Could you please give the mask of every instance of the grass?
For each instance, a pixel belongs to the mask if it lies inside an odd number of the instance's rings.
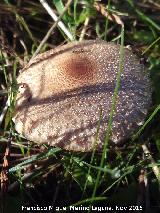
[[[16,133],[12,119],[14,109],[16,90],[16,76],[20,68],[36,53],[43,52],[58,45],[70,40],[63,29],[58,26],[58,22],[54,23],[52,19],[39,1],[19,1],[15,2],[4,0],[0,4],[1,47],[0,56],[0,137],[1,173],[6,178],[3,183],[1,175],[1,212],[20,212],[21,206],[46,206],[53,205],[53,210],[57,207],[63,207],[69,210],[71,205],[76,207],[93,206],[97,207],[116,206],[142,206],[144,211],[151,210],[156,213],[160,207],[160,179],[159,175],[160,157],[160,118],[159,114],[160,104],[160,87],[159,83],[160,75],[160,23],[158,19],[160,10],[160,5],[158,1],[149,0],[145,2],[139,1],[125,0],[123,4],[116,0],[109,1],[103,5],[98,2],[91,0],[74,0],[65,8],[64,1],[60,0],[47,1],[56,14],[62,14],[60,18],[66,28],[71,34],[75,40],[84,39],[94,39],[98,38],[109,41],[113,41],[121,44],[121,61],[116,84],[108,126],[106,133],[105,146],[102,154],[96,152],[95,150],[91,153],[82,153],[68,152],[62,149],[45,146],[39,146],[32,142],[27,141]],[[148,70],[153,86],[153,104],[144,124],[135,135],[133,135],[128,143],[119,149],[111,150],[108,144],[110,135],[112,128],[112,120],[116,104],[116,100],[120,83],[120,75],[123,70],[123,45],[132,45],[133,51],[137,53],[140,57],[146,57]],[[10,167],[1,165],[8,162]]]

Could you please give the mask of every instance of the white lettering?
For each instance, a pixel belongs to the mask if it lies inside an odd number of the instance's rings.
[[[89,211],[89,207],[80,205],[81,206],[70,206],[69,208],[70,210],[79,211]]]
[[[53,206],[50,206],[48,207],[49,210],[52,210],[53,209]],[[57,207],[56,208],[57,208]],[[58,207],[59,208],[59,207]],[[56,209],[57,210],[57,209]],[[59,209],[58,210],[59,210]]]
[[[25,208],[22,204],[22,212],[26,207]]]

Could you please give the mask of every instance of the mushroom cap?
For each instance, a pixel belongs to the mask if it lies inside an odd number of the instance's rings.
[[[29,140],[39,143],[46,143],[54,146],[61,147],[68,150],[79,151],[91,151],[94,147],[96,141],[97,149],[102,149],[111,109],[113,95],[116,83],[117,73],[119,69],[120,59],[120,45],[98,40],[87,40],[89,41],[75,42],[62,46],[56,48],[39,55],[32,60],[20,73],[17,79],[19,87],[19,91],[16,98],[16,103],[14,119],[16,131]],[[121,74],[121,80],[112,126],[112,132],[110,140],[113,144],[118,144],[126,139],[137,130],[144,120],[151,102],[151,85],[142,65],[134,54],[128,48],[124,48],[124,58],[123,71]]]

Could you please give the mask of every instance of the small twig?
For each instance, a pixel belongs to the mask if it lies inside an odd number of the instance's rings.
[[[17,148],[22,147],[26,149],[28,149],[28,146],[26,145],[21,144],[23,143],[18,143],[12,142],[12,146]],[[30,148],[32,152],[33,151],[39,152],[41,150],[38,148],[32,148],[34,147]]]
[[[143,144],[142,147],[144,153],[148,158],[150,160],[153,172],[160,183],[160,171],[157,165],[156,164],[156,163],[151,154],[149,150],[145,144]]]
[[[16,153],[12,153],[11,155],[10,153],[10,157],[18,157],[16,158],[21,157],[24,155],[22,154]],[[0,157],[3,156],[2,152],[1,154],[0,152]]]
[[[5,96],[9,93],[8,92],[7,90],[0,90],[0,96]]]

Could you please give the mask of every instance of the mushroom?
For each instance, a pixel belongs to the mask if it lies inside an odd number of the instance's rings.
[[[61,147],[67,150],[90,152],[95,146],[96,137],[98,134],[97,145],[97,149],[101,150],[103,146],[111,108],[113,95],[116,83],[116,77],[119,69],[120,57],[120,45],[99,40],[88,40],[86,41],[69,43],[69,44],[52,49],[34,58],[20,73],[17,79],[19,90],[16,98],[16,102],[14,119],[16,131],[27,139],[39,143],[46,143],[53,146]],[[112,133],[110,138],[111,144],[119,144],[136,132],[138,128],[144,121],[149,107],[151,103],[151,85],[142,65],[130,49],[124,47],[124,60],[123,69],[115,112],[112,125]]]

